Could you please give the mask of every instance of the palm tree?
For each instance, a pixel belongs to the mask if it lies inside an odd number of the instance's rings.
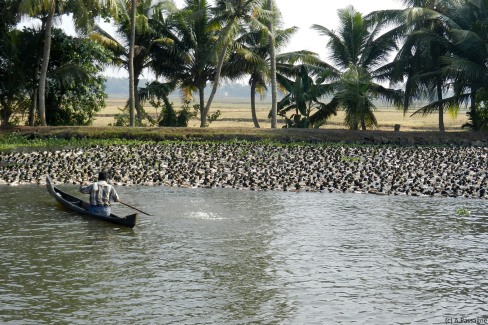
[[[398,106],[402,104],[400,91],[386,88],[377,83],[383,79],[382,68],[392,50],[396,49],[396,42],[402,30],[396,28],[383,32],[383,23],[365,17],[351,6],[344,9],[338,10],[340,25],[336,32],[320,25],[311,26],[321,34],[329,38],[328,47],[331,52],[331,59],[337,67],[330,65],[328,69],[324,70],[324,79],[332,80],[331,86],[338,91],[330,103],[338,107],[344,107],[346,114],[345,123],[352,129],[373,127],[377,126],[373,111],[375,107],[371,100],[381,98],[393,103]],[[320,110],[310,117],[312,123],[317,123],[328,114]]]
[[[30,0],[26,0],[21,3],[21,8],[25,12],[33,16],[42,13],[43,17],[44,36],[43,57],[40,71],[38,91],[38,103],[39,115],[42,126],[46,126],[45,103],[45,96],[47,72],[48,68],[51,43],[51,36],[53,21],[58,3],[56,0],[35,2]]]
[[[271,95],[272,99],[271,114],[271,128],[277,128],[277,85],[276,68],[275,37],[274,31],[275,29],[275,23],[274,19],[269,19],[267,26],[268,28],[269,47],[270,69],[270,73]],[[268,11],[274,13],[276,6],[273,0],[267,0],[267,7]]]
[[[488,0],[477,1],[465,0],[463,1],[452,1],[442,18],[449,28],[447,35],[452,46],[452,55],[442,57],[441,59],[446,65],[443,71],[452,78],[455,87],[455,95],[442,102],[437,103],[437,106],[442,108],[469,101],[469,110],[468,114],[470,122],[466,126],[474,130],[488,130],[487,88],[488,80],[488,35],[485,30],[488,23]]]
[[[373,112],[375,108],[373,101],[374,97],[372,92],[373,88],[372,78],[366,69],[357,66],[351,65],[349,69],[341,75],[340,82],[337,83],[335,99],[337,98],[346,111],[345,123],[351,130],[358,130],[360,126],[362,130],[373,128],[377,126],[377,121]]]
[[[199,100],[200,120],[201,126],[205,126],[207,118],[205,111],[205,89],[208,81],[214,80],[217,52],[215,48],[219,26],[212,18],[207,0],[186,0],[184,8],[172,15],[167,29],[161,29],[165,33],[159,37],[160,41],[151,49],[152,67],[158,76],[162,76],[178,84],[183,93],[185,101],[190,100],[194,92],[198,92]]]
[[[29,81],[34,80],[36,84],[26,86],[28,92],[33,91],[30,95],[31,99],[31,106],[28,116],[29,125],[33,126],[35,122],[35,112],[37,108],[38,92],[38,77],[40,73],[41,59],[39,55],[39,49],[43,47],[37,36],[38,32],[34,33],[28,33],[30,38],[27,42],[24,38],[26,33],[21,33],[12,30],[19,21],[21,17],[20,5],[23,0],[10,0],[2,2],[0,6],[0,17],[2,17],[0,24],[0,98],[0,106],[2,106],[6,113],[13,110],[7,107],[7,102],[19,103],[23,101],[18,98],[12,101],[9,100],[15,97],[23,87],[17,83],[23,83],[28,79]],[[12,61],[5,56],[16,57],[16,62]],[[4,123],[7,123],[8,117],[4,116]],[[36,64],[32,64],[35,60]]]
[[[39,99],[39,116],[41,121],[41,125],[46,126],[45,103],[45,95],[47,74],[49,62],[51,43],[51,36],[54,19],[56,15],[60,15],[64,13],[72,13],[74,20],[76,30],[85,32],[92,26],[93,20],[97,15],[101,13],[102,8],[105,7],[111,12],[115,12],[114,1],[96,0],[22,0],[20,7],[21,12],[32,17],[40,15],[43,23],[44,31],[44,40],[42,64],[40,70],[38,95]]]
[[[128,59],[129,81],[129,124],[132,128],[134,125],[134,106],[135,108],[134,93],[135,92],[134,87],[135,78],[134,71],[134,59],[135,41],[136,21],[135,23],[136,17],[136,7],[137,5],[136,0],[131,0],[130,7],[131,8],[130,15],[129,52]]]
[[[402,10],[389,10],[372,13],[369,17],[376,17],[373,19],[391,21],[397,23],[402,32],[404,39],[402,47],[391,64],[385,70],[390,69],[389,73],[390,81],[398,83],[405,81],[404,113],[408,110],[413,99],[429,98],[431,103],[439,103],[443,101],[443,95],[448,87],[448,77],[443,71],[443,65],[441,57],[449,55],[450,49],[447,38],[447,27],[441,13],[448,11],[442,1],[428,0],[403,0],[407,8]],[[438,125],[441,132],[445,132],[444,121],[444,109],[436,105],[426,105],[411,115],[420,114],[424,115],[438,112]]]
[[[236,39],[236,45],[230,56],[229,60],[224,64],[223,71],[229,76],[236,78],[242,77],[244,75],[250,75],[249,82],[251,90],[251,110],[253,122],[255,127],[260,128],[256,113],[256,93],[263,94],[267,89],[267,84],[272,78],[271,65],[271,57],[269,49],[269,34],[264,30],[250,30]],[[278,51],[284,48],[298,28],[294,27],[283,30],[276,30],[274,40],[275,44],[274,48]],[[278,70],[285,64],[290,64],[296,62],[300,58],[304,59],[310,52],[292,52],[275,56],[275,60],[280,62],[274,64]],[[272,107],[270,116],[272,115]]]
[[[136,6],[135,25],[135,36],[133,54],[133,78],[131,83],[133,92],[133,98],[132,124],[140,125],[144,116],[144,112],[138,92],[140,77],[144,70],[151,67],[151,59],[150,51],[152,46],[159,41],[161,30],[166,29],[166,16],[176,10],[173,1],[167,0],[161,1],[147,0],[143,0]],[[97,25],[90,37],[108,49],[113,53],[113,61],[114,65],[123,67],[129,71],[130,66],[129,62],[131,37],[131,23],[132,9],[131,4],[123,3],[119,3],[118,14],[117,20],[114,21],[117,31],[117,35],[112,35]],[[130,97],[127,103],[130,116]],[[134,108],[137,115],[134,117]]]
[[[267,29],[258,19],[266,12],[261,8],[262,0],[217,0],[214,8],[215,16],[215,20],[223,24],[223,28],[220,32],[219,38],[216,43],[219,48],[219,53],[216,67],[216,71],[211,92],[203,113],[205,119],[209,111],[217,90],[221,77],[223,64],[228,56],[228,49],[233,42],[235,37],[243,26],[250,26],[259,29]],[[205,127],[206,123],[202,120],[201,127]]]

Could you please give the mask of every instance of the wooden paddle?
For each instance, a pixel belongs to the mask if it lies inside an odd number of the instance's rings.
[[[151,216],[151,214],[149,214],[141,210],[119,200],[120,201],[116,201],[126,206],[142,213],[146,215]]]

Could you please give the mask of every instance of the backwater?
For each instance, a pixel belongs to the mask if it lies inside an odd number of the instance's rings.
[[[192,189],[161,187],[116,187],[122,200],[152,214],[148,216],[140,214],[136,228],[129,229],[81,216],[61,208],[41,185],[0,186],[0,324],[296,324],[369,323],[374,324],[443,323],[458,318],[488,320],[488,205],[485,200],[351,194],[262,192],[216,189]],[[117,204],[112,211],[121,215],[132,213],[130,209]],[[62,185],[63,190],[81,196],[74,185]],[[471,215],[459,214],[460,210],[471,211]]]

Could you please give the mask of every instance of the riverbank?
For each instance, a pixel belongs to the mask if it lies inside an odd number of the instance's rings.
[[[202,141],[228,141],[232,140],[245,141],[266,141],[284,143],[304,142],[309,143],[334,143],[380,145],[421,146],[434,146],[438,145],[488,147],[488,133],[470,132],[455,132],[413,131],[404,132],[384,131],[357,131],[334,129],[266,129],[244,128],[145,128],[112,127],[14,127],[6,129],[0,129],[0,138],[13,134],[22,136],[32,140],[53,138],[70,140],[75,139],[113,139],[162,141],[167,140]]]
[[[0,153],[0,183],[13,185],[28,184],[44,184],[45,175],[49,175],[58,183],[78,183],[83,180],[95,180],[99,170],[106,169],[110,172],[114,183],[120,185],[167,186],[195,188],[224,188],[259,191],[273,190],[286,191],[320,191],[352,193],[366,193],[383,195],[440,196],[488,199],[488,177],[487,173],[488,157],[488,146],[394,146],[390,145],[374,146],[356,146],[325,144],[305,144],[285,145],[270,143],[244,141],[224,142],[206,142],[180,141],[176,142],[151,142],[128,145],[95,146],[60,150],[14,151]]]

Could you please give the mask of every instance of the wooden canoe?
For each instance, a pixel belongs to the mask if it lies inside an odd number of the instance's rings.
[[[58,188],[53,185],[52,181],[48,175],[46,178],[46,186],[50,194],[63,206],[69,209],[82,214],[98,219],[107,221],[115,224],[120,225],[126,226],[132,228],[134,227],[137,219],[137,213],[129,215],[125,217],[119,217],[113,214],[107,217],[93,213],[88,211],[90,204],[80,199],[70,195],[62,191]]]

